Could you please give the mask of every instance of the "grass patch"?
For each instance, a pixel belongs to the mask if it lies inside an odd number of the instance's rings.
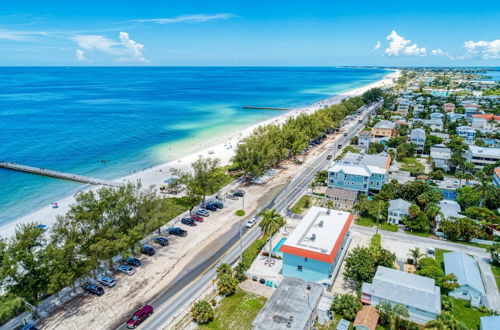
[[[454,317],[465,325],[470,329],[479,329],[480,321],[480,317],[491,315],[487,313],[483,313],[476,309],[469,307],[470,305],[469,301],[461,300],[462,299],[450,298],[453,300],[453,304],[452,313]]]
[[[435,259],[436,261],[440,266],[443,270],[444,272],[444,253],[452,252],[454,251],[443,249],[435,249]]]
[[[364,216],[366,217],[360,217],[356,220],[356,224],[367,227],[372,227],[376,226],[376,222],[373,218]],[[384,221],[380,221],[379,226],[379,228],[383,230],[395,232],[398,230],[398,226],[393,224],[390,224]]]
[[[190,206],[187,197],[166,197],[164,199],[165,203],[160,211],[162,215],[162,219],[164,219],[164,223],[168,222],[172,219],[185,211],[189,210]]]
[[[403,165],[400,168],[401,171],[414,172],[418,172],[423,173],[425,170],[425,166],[418,161],[414,158],[402,158],[404,159],[397,161]]]
[[[215,316],[214,320],[207,324],[199,327],[199,329],[223,330],[228,329],[251,329],[253,321],[266,302],[266,298],[264,297],[252,294],[239,289],[234,295],[225,298],[220,301],[215,311]]]
[[[500,288],[500,267],[498,266],[491,265],[491,269],[494,275],[496,281],[497,287],[498,288]]]
[[[292,212],[296,214],[302,214],[304,211],[312,206],[312,203],[311,196],[307,195],[303,195],[299,200],[291,209]]]

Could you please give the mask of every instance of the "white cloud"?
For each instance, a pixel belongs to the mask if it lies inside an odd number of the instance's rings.
[[[76,49],[75,54],[77,60],[81,62],[86,62],[87,60],[86,56],[85,58],[85,53],[84,51],[80,49]]]
[[[477,56],[486,59],[500,59],[500,38],[492,41],[467,41],[463,44],[467,51],[467,55]]]
[[[376,50],[380,48],[381,48],[381,42],[379,41],[378,40],[374,48]]]
[[[100,35],[78,35],[73,37],[79,48],[77,51],[82,49],[90,51],[98,51],[110,55],[119,57],[117,60],[121,62],[148,62],[142,52],[144,45],[130,38],[129,34],[126,32],[119,32],[119,42]],[[84,55],[83,50],[82,51],[82,55]]]
[[[401,36],[394,30],[385,38],[389,41],[389,46],[385,49],[384,53],[388,56],[426,56],[426,48],[424,47],[419,48],[417,44],[411,44],[411,40],[405,39]]]
[[[0,39],[8,40],[23,41],[28,41],[32,39],[32,37],[39,36],[47,36],[48,34],[47,32],[39,31],[26,31],[4,30],[0,30]]]
[[[221,13],[217,14],[211,14],[213,15],[205,14],[183,15],[175,17],[169,18],[163,18],[141,19],[137,19],[133,21],[137,22],[150,22],[160,24],[186,23],[201,23],[216,20],[225,20],[231,18],[236,17],[236,15],[228,13]]]

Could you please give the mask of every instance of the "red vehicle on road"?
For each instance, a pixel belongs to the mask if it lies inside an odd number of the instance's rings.
[[[134,313],[127,323],[127,328],[131,329],[135,328],[153,313],[153,307],[150,305],[146,305]]]

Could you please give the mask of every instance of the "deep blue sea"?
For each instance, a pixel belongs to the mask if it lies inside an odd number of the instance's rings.
[[[299,107],[380,80],[389,71],[377,69],[274,67],[0,67],[0,160],[8,161],[108,179],[114,179],[142,169],[184,156],[222,132],[238,129],[278,115],[277,111],[241,109],[243,105],[282,107]],[[81,188],[81,184],[0,169],[0,223],[12,220],[46,205]]]

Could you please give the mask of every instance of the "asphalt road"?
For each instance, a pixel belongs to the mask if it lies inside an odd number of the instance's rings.
[[[231,230],[232,235],[225,244],[212,255],[193,268],[185,268],[177,278],[149,303],[155,308],[155,313],[140,325],[140,329],[154,330],[164,328],[181,308],[189,304],[197,295],[215,276],[217,266],[221,263],[232,263],[238,259],[240,251],[238,225],[237,223]],[[315,176],[316,172],[327,168],[331,161],[326,159],[326,155],[338,152],[365,126],[367,119],[376,109],[376,105],[364,109],[360,116],[353,119],[354,124],[348,125],[347,135],[338,137],[320,156],[302,170],[301,174],[295,177],[291,181],[265,208],[272,208],[280,212],[286,211],[288,205],[294,201],[299,195],[309,188],[310,183]],[[262,234],[260,229],[257,225],[249,230],[244,227],[243,244],[244,249]],[[126,329],[125,322],[118,329]],[[343,147],[338,149],[340,143]]]

